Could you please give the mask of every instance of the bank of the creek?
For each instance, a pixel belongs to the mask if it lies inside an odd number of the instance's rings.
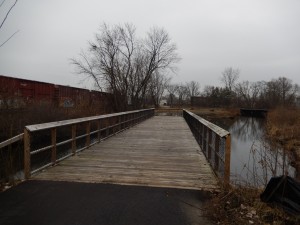
[[[225,188],[210,201],[208,205],[208,216],[212,218],[217,224],[290,224],[292,225],[299,224],[299,218],[286,213],[279,207],[273,207],[260,201],[260,196],[269,178],[275,175],[288,174],[292,176],[296,176],[296,170],[290,166],[293,156],[288,155],[288,152],[295,153],[291,151],[282,151],[284,145],[277,140],[274,136],[270,136],[266,119],[253,118],[249,117],[241,117],[236,113],[228,112],[224,114],[219,110],[212,109],[208,110],[207,109],[203,112],[195,112],[195,113],[208,120],[227,130],[231,133],[231,181],[233,185],[229,189]]]
[[[214,118],[210,116],[208,120],[227,130],[231,133],[231,181],[239,183],[259,187],[265,186],[272,176],[286,175],[295,176],[295,169],[290,165],[293,157],[289,152],[283,151],[283,148],[278,143],[274,142],[266,137],[266,132],[265,119],[261,118],[248,117],[222,118]]]

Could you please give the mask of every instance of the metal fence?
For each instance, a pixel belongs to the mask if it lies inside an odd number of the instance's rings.
[[[224,182],[229,184],[230,178],[230,159],[231,147],[230,149],[231,142],[230,133],[227,131],[208,121],[187,110],[183,110],[183,116],[190,128],[207,159],[211,165],[218,177],[223,178]]]

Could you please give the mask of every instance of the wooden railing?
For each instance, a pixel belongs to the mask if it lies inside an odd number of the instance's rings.
[[[1,187],[1,182],[5,182],[10,181],[17,179],[17,180],[22,179],[23,163],[23,138],[24,134],[22,133],[0,143],[0,185]]]
[[[25,179],[27,179],[33,174],[60,161],[81,151],[103,140],[136,124],[141,122],[146,119],[154,116],[154,109],[146,109],[144,110],[139,110],[105,115],[68,120],[41,124],[26,126],[24,130],[24,171]],[[42,145],[46,143],[46,146]]]
[[[231,142],[230,133],[227,131],[187,110],[183,110],[183,116],[188,124],[190,128],[207,159],[211,165],[217,175],[223,179],[225,183],[230,183],[230,164]]]
[[[14,143],[22,140],[24,135],[23,133],[21,134],[20,134],[9,139],[0,143],[0,149],[10,145]]]

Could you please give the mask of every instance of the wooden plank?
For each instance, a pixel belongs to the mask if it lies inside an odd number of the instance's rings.
[[[197,143],[187,125],[182,117],[156,116],[152,118],[104,141],[82,152],[59,163],[55,166],[41,173],[34,176],[33,179],[50,180],[61,180],[78,182],[109,183],[129,185],[140,185],[160,187],[167,187],[203,190],[217,190],[219,186],[215,175]]]

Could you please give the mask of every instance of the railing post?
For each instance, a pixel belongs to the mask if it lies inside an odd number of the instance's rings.
[[[105,137],[108,137],[109,135],[109,128],[108,128],[110,125],[110,118],[106,118],[105,121],[105,126],[106,128],[105,133]]]
[[[226,138],[225,149],[225,157],[224,174],[224,180],[225,184],[229,184],[230,180],[230,166],[231,150],[231,138],[230,134],[225,137]]]
[[[56,162],[56,157],[57,159],[56,152],[56,140],[57,134],[56,130],[57,132],[56,128],[52,128],[51,131],[51,142],[52,146],[51,151],[51,158],[52,164],[55,164]]]
[[[86,147],[89,147],[90,145],[90,131],[91,123],[89,120],[86,124],[86,135],[87,133],[86,140]]]
[[[25,127],[24,132],[24,173],[25,179],[29,179],[31,174],[30,172],[31,170],[31,164],[30,147],[30,138],[31,140],[29,129],[28,131]]]
[[[132,113],[132,122],[131,126],[134,126],[135,124],[135,113]]]
[[[209,163],[211,159],[211,155],[212,143],[212,130],[209,129],[208,134],[208,152],[207,156]]]
[[[199,131],[201,138],[201,144],[200,145],[203,150],[204,142],[204,125],[202,124],[200,124],[200,133]]]
[[[118,124],[118,128],[117,132],[122,130],[122,115],[119,115],[117,120]]]
[[[97,131],[98,129],[97,136],[97,140],[99,144],[101,140],[101,127],[100,120],[97,120]]]
[[[219,154],[218,156],[220,143],[220,138],[217,134],[215,140],[215,146],[214,157],[215,161],[214,163],[214,167],[216,171],[219,171]]]
[[[202,150],[207,158],[207,151],[208,153],[207,149],[208,141],[208,137],[207,133],[208,129],[205,125],[204,127],[203,138],[203,145]]]
[[[76,124],[75,124],[73,125],[72,126],[72,154],[75,155],[76,153],[76,147],[77,149],[76,144]]]
[[[202,124],[201,123],[197,123],[197,133],[198,143],[200,146],[202,150],[202,143],[203,145],[202,140],[203,142],[202,135]]]

